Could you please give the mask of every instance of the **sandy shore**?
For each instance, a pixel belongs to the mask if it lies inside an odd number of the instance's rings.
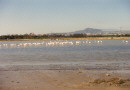
[[[53,69],[48,69],[44,67],[44,69],[40,69],[40,67],[32,69],[27,67],[24,69],[21,67],[18,68],[18,66],[16,67],[0,68],[0,90],[130,90],[130,73],[129,69],[127,70],[122,70],[114,69],[116,70],[98,69],[88,69],[90,70],[84,69],[72,69],[72,66],[71,69],[64,69],[66,68],[60,69],[55,69],[52,66]]]

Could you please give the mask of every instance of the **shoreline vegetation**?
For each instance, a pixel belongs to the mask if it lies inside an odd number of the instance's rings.
[[[111,35],[97,34],[91,34],[89,35],[84,33],[78,34],[41,34],[35,35],[37,34],[29,33],[31,34],[27,34],[19,35],[18,34],[12,35],[1,35],[0,37],[0,41],[23,41],[38,40],[80,40],[95,39],[130,39],[130,34],[121,34]]]
[[[29,41],[42,40],[85,40],[98,39],[130,39],[130,37],[87,37],[73,38],[69,38],[65,37],[67,38],[51,38],[37,39],[0,39],[0,41]]]

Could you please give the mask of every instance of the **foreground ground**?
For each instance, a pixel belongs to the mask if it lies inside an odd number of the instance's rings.
[[[1,70],[0,73],[0,90],[130,90],[130,73],[125,70],[125,71],[116,70],[111,71],[101,70],[12,70],[14,71],[8,70]]]

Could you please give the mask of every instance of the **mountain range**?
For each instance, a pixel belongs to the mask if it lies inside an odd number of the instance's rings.
[[[112,29],[100,29],[90,28],[86,28],[83,30],[79,30],[71,32],[66,32],[67,35],[68,34],[78,34],[82,33],[93,34],[130,34],[130,30],[126,30]],[[48,33],[51,34],[65,34],[65,33]]]
[[[99,29],[91,28],[87,28],[83,30],[73,31],[75,32],[69,32],[72,33],[83,33],[96,34],[130,34],[130,30],[124,30],[110,29]]]
[[[104,30],[91,28],[87,28],[83,30],[80,30],[72,32],[70,33],[86,33],[95,34],[100,33],[100,34],[104,32],[102,31]]]

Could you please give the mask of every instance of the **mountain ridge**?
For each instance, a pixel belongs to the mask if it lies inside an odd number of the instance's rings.
[[[101,29],[87,28],[83,30],[80,30],[72,32],[70,33],[91,33],[92,34],[103,33],[103,30]]]

